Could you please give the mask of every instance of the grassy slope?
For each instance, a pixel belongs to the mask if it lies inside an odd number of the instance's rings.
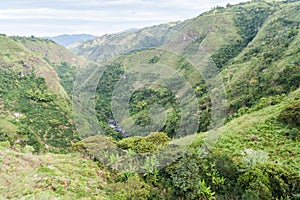
[[[57,155],[53,154],[35,155],[28,153],[23,153],[11,150],[0,150],[0,175],[1,179],[0,188],[0,198],[31,199],[57,199],[80,198],[87,199],[92,195],[99,199],[107,199],[101,190],[105,185],[105,179],[101,176],[102,172],[94,162],[81,158],[77,155]],[[287,103],[300,96],[299,89],[291,93],[279,104],[265,108],[261,110],[234,119],[225,126],[220,129],[221,135],[215,147],[215,152],[225,152],[233,156],[237,163],[241,163],[241,151],[247,148],[251,148],[256,150],[260,149],[268,152],[271,160],[287,164],[295,168],[299,169],[299,142],[291,140],[286,134],[289,129],[280,124],[270,124],[267,120],[275,118]],[[203,43],[209,51],[213,51],[217,49],[222,45],[227,44],[240,37],[232,24],[235,15],[229,12],[228,14],[220,13],[214,13],[208,16],[201,16],[179,27],[188,34],[193,34],[197,37],[210,30]],[[3,55],[6,64],[10,67],[22,68],[21,59],[34,64],[34,61],[27,59],[31,57],[42,59],[41,66],[45,63],[42,53],[38,55],[31,52],[47,52],[48,45],[53,53],[55,49],[54,44],[37,44],[29,40],[17,45],[15,41],[9,40],[9,50],[12,46],[17,49],[10,50],[9,54],[14,56]],[[282,70],[280,63],[284,64],[292,61],[298,54],[294,55],[295,49],[299,47],[299,33],[296,39],[289,45],[289,49],[284,53],[286,57],[292,56],[285,61],[274,64],[274,69],[279,66],[279,71]],[[225,77],[230,75],[227,72],[238,74],[236,77],[246,78],[239,69],[248,70],[247,66],[254,66],[258,63],[253,61],[252,65],[248,63],[244,65],[234,64],[226,68]],[[59,54],[55,53],[50,55],[53,64],[58,64],[61,62],[67,62],[71,65],[76,64],[77,60],[72,60],[72,54],[66,54],[67,61],[60,60]],[[10,123],[7,116],[3,116],[0,120],[4,126],[5,130],[15,134],[17,128],[14,124]],[[137,61],[133,61],[135,65],[141,62],[146,62],[154,56],[150,51],[144,51],[136,55],[145,55],[143,60]],[[254,46],[260,44],[259,38],[264,38],[264,28],[261,32],[249,47],[240,56]],[[168,54],[163,54],[167,58],[161,60],[167,64],[172,63],[176,65],[170,56],[167,61]],[[129,67],[131,64],[130,57],[135,55],[131,54],[123,60]],[[232,86],[239,83],[232,80],[239,80],[235,77],[228,81]],[[199,25],[199,32],[196,33],[188,31]],[[256,142],[250,141],[253,134],[260,139]],[[200,139],[194,139],[195,146],[203,137],[201,132]],[[173,141],[173,143],[180,143],[187,138]],[[229,26],[221,26],[226,23]],[[214,21],[212,25],[210,20]],[[216,42],[215,38],[219,38]]]
[[[213,153],[224,153],[231,156],[238,165],[242,163],[243,150],[247,149],[262,150],[268,153],[270,161],[277,162],[295,169],[300,170],[300,153],[299,149],[300,145],[298,140],[292,140],[289,135],[291,130],[284,124],[279,123],[275,120],[287,104],[300,99],[300,88],[299,88],[284,99],[279,104],[267,107],[249,114],[246,114],[233,120],[218,130],[213,130],[204,133],[200,133],[195,136],[189,136],[171,141],[171,144],[184,145],[191,143],[192,148],[201,147],[205,137],[212,134],[216,134],[216,131],[219,136],[215,142],[217,143],[211,149]],[[252,136],[258,137],[258,141],[252,141]]]
[[[0,102],[0,130],[1,138],[9,140],[17,149],[19,145],[31,144],[38,150],[43,150],[47,149],[51,151],[60,152],[68,150],[72,141],[76,140],[71,118],[71,109],[67,94],[59,82],[62,81],[55,70],[59,69],[61,72],[70,68],[75,68],[74,72],[86,62],[84,59],[80,58],[64,48],[50,41],[35,38],[7,37],[0,36],[0,45],[3,50],[0,54],[1,66],[0,71],[1,75]],[[46,153],[41,155],[23,152],[23,150],[11,150],[7,145],[1,147],[2,143],[0,147],[0,199],[90,199],[92,195],[94,199],[108,199],[105,195],[103,189],[106,185],[105,173],[99,168],[95,162],[74,154],[54,154]],[[44,95],[50,95],[50,101],[38,99]],[[30,91],[40,90],[42,94],[29,95]],[[17,112],[21,113],[22,117],[15,120],[13,116]],[[44,77],[46,84],[41,80],[39,76]],[[23,77],[18,74],[24,73]]]
[[[22,145],[24,141],[33,145],[39,149],[50,146],[54,147],[55,151],[60,151],[58,147],[61,147],[64,151],[66,146],[70,146],[70,142],[77,138],[75,135],[71,114],[70,100],[66,92],[68,88],[72,88],[72,82],[75,78],[76,73],[78,68],[87,63],[84,59],[80,58],[71,52],[51,41],[36,38],[14,37],[8,37],[0,36],[0,45],[3,50],[0,54],[1,66],[1,94],[0,99],[1,103],[0,110],[0,130],[2,138],[10,138],[11,143],[20,142]],[[69,75],[73,77],[71,81],[65,80],[64,77],[58,77],[65,71],[73,72]],[[17,112],[24,116],[19,120],[14,120],[13,114]],[[38,99],[44,96],[52,96],[50,101]],[[42,80],[37,77],[42,77],[45,81],[45,86]],[[68,86],[65,90],[62,86]],[[55,70],[61,72],[59,75]],[[30,92],[34,95],[30,97]],[[34,77],[30,74],[35,74]]]
[[[270,106],[261,110],[248,114],[246,114],[230,122],[220,130],[221,137],[219,139],[215,147],[217,152],[225,152],[233,156],[238,163],[241,163],[242,151],[248,148],[256,150],[263,150],[267,152],[271,161],[278,162],[292,167],[296,169],[300,170],[300,153],[299,149],[300,145],[298,140],[292,140],[289,136],[291,129],[287,128],[286,125],[272,121],[277,118],[280,112],[283,110],[284,106],[293,101],[300,98],[300,89],[299,89],[292,93],[278,105]],[[253,141],[250,139],[254,136],[257,137],[259,141]]]
[[[63,97],[67,96],[64,90],[59,83],[59,78],[53,67],[46,62],[43,57],[33,52],[23,45],[17,40],[20,38],[12,38],[0,36],[0,44],[1,48],[6,50],[1,52],[0,56],[1,60],[1,68],[8,68],[14,71],[19,72],[23,71],[25,73],[34,73],[38,76],[45,78],[46,83],[49,89]],[[27,40],[35,40],[35,38],[27,38]],[[43,42],[38,40],[35,42]]]
[[[233,113],[243,106],[254,106],[258,102],[260,98],[294,91],[285,99],[279,104],[245,115],[233,120],[221,129],[222,136],[218,141],[216,148],[219,152],[224,151],[233,156],[237,162],[241,162],[241,151],[247,148],[260,149],[268,152],[271,160],[286,164],[299,169],[299,141],[293,141],[288,137],[290,129],[274,121],[287,102],[292,101],[294,97],[299,97],[299,89],[295,91],[298,87],[299,61],[299,39],[300,35],[299,30],[299,13],[300,3],[298,2],[287,4],[280,3],[274,7],[272,3],[262,2],[253,2],[227,8],[228,9],[205,13],[196,18],[189,20],[175,26],[174,28],[189,36],[200,39],[201,36],[205,35],[201,45],[212,55],[224,45],[233,45],[236,40],[243,39],[239,29],[234,22],[238,17],[241,11],[249,17],[259,10],[269,10],[265,20],[263,17],[261,26],[256,27],[258,31],[254,38],[223,68],[221,73],[225,81],[228,102],[229,112]],[[147,50],[139,52],[135,52],[123,57],[119,60],[125,70],[133,66],[139,66],[154,57],[157,52],[161,53],[158,63],[176,67],[177,60],[168,53],[164,53],[154,50]],[[118,43],[112,36],[110,41],[102,38],[86,43],[81,46],[80,54],[96,61],[98,50],[101,46],[107,43]],[[183,139],[174,141],[174,143],[185,143],[191,139],[184,137]],[[259,142],[252,142],[250,137],[255,136],[259,138]],[[191,83],[196,83],[195,79],[190,79]],[[195,141],[195,144],[204,137],[200,136],[201,139]],[[179,38],[174,37],[175,41]],[[187,73],[178,69],[180,72]],[[285,78],[288,80],[281,80]]]
[[[288,103],[300,98],[300,89],[290,84],[287,88],[285,82],[279,82],[279,77],[290,77],[299,74],[299,35],[299,12],[300,4],[297,2],[288,6],[284,5],[282,9],[278,11],[267,20],[252,42],[235,58],[231,62],[222,72],[227,90],[227,95],[228,104],[234,105],[239,104],[247,105],[248,97],[252,97],[257,96],[253,103],[256,104],[260,97],[269,96],[284,93],[289,93],[291,88],[292,92],[279,104],[262,109],[242,116],[233,120],[217,131],[220,136],[213,151],[221,153],[224,152],[233,157],[237,163],[241,164],[242,151],[248,148],[256,150],[263,150],[268,152],[270,161],[278,162],[292,167],[299,170],[300,160],[299,141],[290,139],[289,137],[291,130],[284,125],[279,123],[275,120],[284,107]],[[193,146],[201,144],[203,140],[204,135],[215,134],[211,131],[206,133],[202,133],[194,139],[192,136],[175,140],[171,143],[178,144],[186,144],[193,140]],[[271,59],[270,63],[266,64],[267,58],[262,55],[266,55],[269,50],[271,54],[279,51],[280,55]],[[259,88],[260,84],[264,84],[264,91],[251,93],[251,88]],[[295,70],[291,75],[286,74],[286,68],[291,68]],[[251,141],[252,136],[258,137],[259,141]],[[266,93],[266,89],[273,89],[273,91]],[[287,34],[293,29],[293,34]],[[288,22],[283,26],[282,21]],[[251,86],[251,80],[255,85]],[[277,40],[279,43],[272,43]],[[255,79],[261,81],[255,82]],[[277,36],[272,35],[273,33]]]
[[[83,44],[77,47],[78,54],[96,62],[102,62],[103,58],[103,53],[113,57],[113,53],[117,50],[126,53],[131,50],[135,50],[147,48],[146,38],[156,33],[158,28],[164,32],[157,35],[159,39],[162,35],[166,39],[153,45],[154,48],[167,41],[174,41],[178,42],[184,35],[192,38],[196,41],[201,43],[201,47],[209,54],[215,58],[215,54],[220,54],[219,59],[224,59],[227,64],[221,69],[223,78],[227,88],[229,112],[233,113],[243,106],[252,106],[257,103],[261,97],[289,92],[293,87],[297,88],[299,74],[285,80],[283,79],[284,73],[297,74],[297,69],[299,66],[298,37],[299,39],[299,2],[287,4],[283,3],[274,4],[262,1],[258,2],[243,3],[242,5],[231,6],[226,9],[220,9],[205,13],[197,17],[172,26],[169,24],[146,28],[134,33],[127,33],[119,35],[107,35]],[[136,66],[142,63],[147,63],[150,58],[143,56],[131,59],[130,64]],[[221,55],[219,51],[223,48],[230,48],[234,53],[225,50]],[[167,65],[174,65],[172,61],[169,63],[160,59],[158,63],[162,62]],[[160,28],[170,26],[169,32]],[[241,21],[240,14],[244,14],[245,21]],[[146,50],[144,54],[151,53],[151,51]],[[178,52],[175,48],[171,53]],[[218,65],[220,60],[215,60]],[[240,48],[242,44],[245,48]],[[117,48],[121,45],[122,48]],[[183,52],[187,54],[190,52]]]
[[[174,26],[178,23],[168,23],[170,24],[159,25],[142,29],[136,32],[118,34],[106,35],[100,37],[93,40],[88,41],[72,48],[71,50],[75,52],[79,55],[83,56],[89,60],[99,63],[103,62],[103,60],[112,56],[117,52],[120,53],[127,53],[133,50],[144,49],[160,46],[164,41],[162,38],[163,36],[167,36],[170,32],[169,28]],[[157,39],[157,36],[160,36],[160,39]]]
[[[254,39],[222,72],[227,89],[227,99],[231,107],[251,106],[256,103],[261,97],[285,93],[289,93],[292,88],[296,89],[299,82],[299,59],[300,55],[299,48],[299,39],[300,35],[299,28],[300,21],[298,11],[300,8],[300,3],[296,2],[285,7],[276,12],[271,16],[267,20]],[[295,78],[290,77],[295,74]]]
[[[0,199],[72,199],[92,199],[108,199],[105,195],[103,191],[107,184],[106,183],[105,173],[100,169],[94,161],[88,160],[77,155],[70,154],[64,155],[52,154],[34,155],[30,153],[24,153],[12,150],[0,148]]]

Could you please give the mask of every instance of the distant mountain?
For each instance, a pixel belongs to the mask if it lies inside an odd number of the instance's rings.
[[[131,29],[127,29],[123,31],[117,33],[117,34],[126,33],[131,33],[136,32],[140,29],[134,28],[129,28]]]
[[[85,42],[85,41],[97,38],[97,36],[86,34],[74,34],[70,35],[68,34],[65,34],[61,35],[53,37],[43,37],[43,38],[52,40],[57,43],[65,47],[69,47],[69,46],[74,44],[76,43]]]

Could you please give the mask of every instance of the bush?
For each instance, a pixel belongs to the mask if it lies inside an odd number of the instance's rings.
[[[244,168],[245,167],[249,167],[253,166],[257,164],[261,164],[267,162],[268,158],[268,153],[264,151],[260,150],[256,150],[258,151],[251,149],[246,149],[242,152],[243,156],[242,160]]]
[[[156,145],[150,142],[145,140],[141,140],[141,141],[137,143],[137,145],[131,148],[133,150],[138,153],[151,153],[157,150],[158,149]]]
[[[176,164],[176,166],[174,170],[171,175],[172,182],[174,190],[174,196],[178,197],[182,197],[183,199],[187,199],[191,200],[194,199],[198,199],[199,195],[198,195],[200,187],[200,183],[203,179],[203,178],[207,171],[205,169],[203,160],[199,155],[191,153],[188,153],[182,157]]]
[[[135,136],[123,139],[117,143],[118,147],[124,149],[130,149],[138,153],[150,153],[155,151],[162,147],[167,145],[169,140],[168,135],[167,137],[166,133],[160,132],[150,133],[147,137],[141,138],[143,137]]]
[[[284,199],[299,191],[295,191],[300,187],[300,179],[299,174],[291,169],[277,164],[271,163],[267,163],[263,164],[257,165],[250,169],[238,178],[238,185],[245,190],[244,196],[249,195],[255,193],[259,196],[259,199]]]
[[[242,196],[242,200],[260,200],[260,199],[256,191],[251,190],[247,190]]]
[[[123,149],[130,149],[136,152],[137,153],[149,153],[153,152],[157,150],[157,146],[153,143],[150,142],[143,138],[137,136],[133,136],[135,137],[126,138],[118,142],[117,146]]]
[[[154,144],[159,147],[162,147],[167,145],[170,139],[169,138],[166,133],[162,132],[153,132],[149,134],[145,139],[145,140]]]
[[[297,128],[295,127],[300,128],[300,102],[299,100],[294,102],[286,106],[284,110],[282,111],[278,117],[278,120],[291,126],[292,127]]]
[[[31,146],[27,145],[23,148],[22,152],[23,150],[23,153],[32,153],[36,150]]]
[[[115,200],[141,200],[147,200],[150,194],[150,186],[143,182],[136,176],[132,176],[131,178],[130,176],[126,182],[120,182],[112,184],[110,186],[111,191],[109,193],[110,195],[110,199]]]
[[[8,149],[10,146],[10,142],[8,141],[1,141],[0,144],[0,149]]]
[[[135,147],[142,139],[141,137],[137,136],[132,136],[134,137],[125,138],[118,142],[117,145],[119,148],[126,149],[131,149]]]

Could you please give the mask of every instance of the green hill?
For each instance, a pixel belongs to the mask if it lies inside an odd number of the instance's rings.
[[[210,101],[204,81],[205,77],[185,60],[192,54],[194,48],[202,48],[211,57],[222,76],[226,92],[227,103],[226,108],[227,116],[232,115],[242,108],[255,106],[262,97],[273,96],[287,94],[299,87],[299,38],[299,24],[298,15],[299,3],[255,1],[227,7],[226,9],[221,7],[216,8],[195,18],[179,23],[173,23],[145,28],[133,33],[125,33],[118,35],[107,35],[80,45],[74,50],[79,54],[102,65],[109,58],[116,58],[108,68],[98,86],[98,100],[97,105],[100,115],[107,113],[101,119],[105,121],[113,116],[110,109],[111,96],[115,85],[121,76],[131,69],[144,64],[162,64],[170,66],[186,77],[196,92],[202,110],[199,131],[206,131],[210,117],[209,107]],[[180,42],[180,37],[188,37],[195,41],[187,45],[178,57],[171,55],[179,53],[178,45],[171,47],[164,45]],[[143,124],[147,123],[146,109],[141,111],[131,110],[133,115]],[[145,101],[149,104],[154,104],[150,100],[137,95],[134,104]],[[151,51],[146,49],[151,47]]]
[[[0,184],[0,198],[9,199],[208,199],[299,199],[300,189],[300,123],[300,11],[300,1],[255,1],[215,8],[192,19],[149,27],[131,32],[107,35],[73,46],[72,50],[77,55],[49,40],[34,38],[0,36],[0,144],[0,176],[3,180]],[[162,126],[158,133],[150,130],[152,126]],[[165,111],[165,118],[157,111]],[[99,126],[103,132],[99,136]],[[116,119],[118,126],[111,120]]]
[[[0,97],[1,103],[0,122],[0,141],[9,140],[12,145],[19,144],[23,146],[27,144],[33,146],[38,151],[68,151],[73,141],[78,140],[72,120],[71,103],[69,97],[78,67],[82,66],[85,61],[62,47],[49,40],[44,40],[36,38],[14,37],[10,37],[0,36],[0,45],[2,49],[0,56],[1,63],[0,67],[1,79],[0,78],[1,86]]]
[[[299,183],[299,110],[300,58],[299,45],[299,30],[300,24],[299,15],[300,5],[299,1],[253,1],[236,5],[229,5],[225,8],[217,7],[190,20],[145,28],[132,33],[125,33],[117,35],[107,35],[82,44],[73,49],[79,55],[103,65],[103,74],[97,86],[96,95],[96,106],[97,116],[105,134],[119,140],[116,145],[122,148],[140,152],[139,145],[152,149],[151,145],[133,136],[128,139],[114,133],[105,123],[116,116],[121,127],[130,131],[131,118],[140,127],[147,127],[152,123],[151,106],[159,104],[167,111],[165,123],[161,130],[174,140],[170,141],[178,150],[171,149],[167,157],[175,159],[177,154],[184,150],[186,144],[191,144],[187,154],[181,157],[173,164],[168,165],[160,171],[160,187],[165,188],[172,187],[172,198],[195,199],[210,199],[208,194],[215,194],[221,199],[280,199],[297,198]],[[173,70],[183,76],[191,86],[199,103],[199,134],[177,138],[180,133],[176,132],[182,113],[182,105],[177,102],[178,95],[165,86],[152,85],[148,88],[142,85],[142,81],[153,83],[160,73],[169,71],[171,75]],[[114,104],[114,98],[127,95],[127,90],[132,92],[128,107],[129,116],[118,113],[122,106]],[[219,108],[215,108],[211,95],[215,88],[222,92],[223,83],[226,99],[223,104],[218,104]],[[210,123],[216,113],[214,109],[219,109],[219,114],[225,116],[225,125],[211,130],[214,125]],[[88,152],[102,160],[102,156],[95,151],[95,145],[83,140]],[[177,79],[165,73],[163,80],[175,87],[181,84]],[[209,74],[216,69],[212,67],[216,67],[222,79],[222,85],[210,83],[218,80],[218,76]],[[218,186],[214,180],[223,177],[226,185]],[[133,72],[142,73],[141,77],[130,78]],[[286,190],[280,186],[275,184],[280,182],[286,184]],[[132,83],[136,84],[134,89],[124,86]],[[283,195],[283,190],[291,191],[296,189],[288,195]],[[182,93],[182,98],[191,99],[191,96]],[[208,154],[207,158],[202,158],[203,154]],[[138,132],[141,136],[148,133]],[[190,174],[202,174],[197,177]],[[290,175],[289,181],[283,181]],[[123,90],[118,89],[122,83]],[[188,127],[188,122],[182,126]],[[215,170],[216,175],[210,174]],[[197,63],[196,59],[202,62]]]

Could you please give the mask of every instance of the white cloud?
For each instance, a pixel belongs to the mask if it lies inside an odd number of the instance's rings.
[[[45,19],[68,20],[80,20],[104,22],[114,22],[116,23],[126,21],[136,22],[159,21],[162,19],[163,13],[158,11],[130,11],[124,10],[114,14],[108,11],[83,10],[78,11],[74,10],[62,10],[43,8],[39,8],[35,9],[16,9],[2,10],[0,13],[0,20],[13,20],[36,19]],[[176,20],[183,19],[176,15],[169,15],[163,16],[164,20]]]
[[[15,32],[15,34],[31,35],[32,32],[39,33],[39,29],[43,30],[42,34],[47,31],[52,32],[71,33],[80,31],[89,32],[107,33],[116,32],[135,27],[139,28],[151,25],[182,20],[196,16],[205,10],[207,10],[217,5],[226,5],[227,1],[221,0],[188,0],[184,1],[180,0],[162,0],[158,1],[148,0],[60,0],[47,1],[43,0],[31,0],[25,1],[12,0],[0,7],[0,14],[1,28],[0,32]],[[231,0],[231,4],[246,0]],[[61,27],[66,27],[63,31]],[[21,5],[24,7],[19,7]]]

